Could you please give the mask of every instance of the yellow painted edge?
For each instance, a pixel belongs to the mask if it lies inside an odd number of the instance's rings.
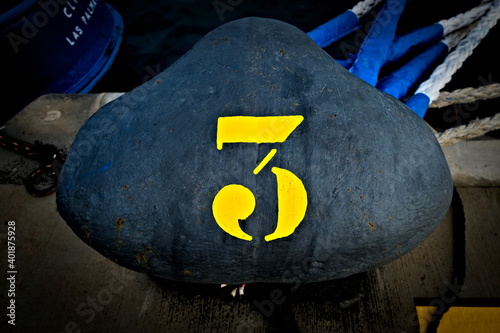
[[[266,156],[253,171],[253,172],[256,176],[264,167],[275,155],[277,153],[277,149],[272,149]]]
[[[429,325],[433,315],[437,309],[439,307],[433,306],[416,306],[416,310],[418,318],[418,322],[420,330],[420,333],[424,333],[427,332],[428,328]]]
[[[236,184],[231,184],[222,188],[216,195],[212,204],[212,211],[216,222],[222,230],[233,236],[245,240],[250,241],[254,238],[242,230],[239,224],[239,220],[244,220],[252,214],[256,205],[256,200],[254,194],[249,189],[242,185]]]
[[[470,333],[469,332],[480,333],[500,332],[500,307],[481,307],[453,306],[445,313],[440,321],[437,332],[440,333]],[[420,332],[422,333],[426,332],[433,314],[439,307],[425,306],[418,306],[416,307],[420,328]]]
[[[288,116],[241,116],[219,117],[217,123],[216,146],[218,150],[222,149],[224,143],[269,143],[284,142],[295,129],[305,118],[300,115],[290,115]]]
[[[278,216],[277,226],[274,232],[264,237],[267,242],[280,238],[286,237],[292,234],[305,217],[308,203],[307,192],[302,181],[294,174],[288,170],[274,167],[270,170],[277,176]]]

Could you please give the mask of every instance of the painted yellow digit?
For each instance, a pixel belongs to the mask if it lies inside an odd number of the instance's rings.
[[[256,176],[272,158],[273,158],[277,151],[277,149],[272,149],[253,171],[253,172]]]
[[[304,116],[296,115],[294,116],[273,116],[259,117],[245,116],[223,117],[218,118],[216,143],[217,149],[221,150],[224,143],[269,143],[284,142],[300,123],[304,120]],[[277,182],[278,214],[277,226],[274,232],[264,237],[267,242],[291,235],[302,221],[304,219],[308,204],[307,193],[303,183],[296,175],[285,169],[274,167],[270,170],[276,175]],[[253,238],[242,230],[239,224],[239,220],[243,220],[247,218],[253,213],[256,203],[255,197],[249,189],[241,185],[233,184],[223,187],[215,196],[212,206],[213,215],[217,223],[224,231],[233,236],[250,242]],[[253,171],[256,176],[274,156],[278,150],[272,149]]]
[[[300,115],[295,115],[291,116],[267,116],[263,117],[245,116],[219,117],[217,127],[217,136],[216,141],[217,149],[221,150],[224,143],[269,143],[284,142],[295,129],[305,118]]]
[[[215,197],[212,205],[212,209],[214,217],[217,223],[224,231],[233,236],[241,239],[251,241],[253,238],[242,230],[239,224],[239,220],[243,220],[249,217],[254,211],[256,204],[255,196],[253,194],[249,189],[244,186],[236,184],[231,184],[222,188]]]
[[[308,204],[307,193],[303,183],[297,176],[288,170],[275,167],[273,167],[271,171],[276,175],[277,179],[278,213],[278,218],[276,230],[271,234],[264,237],[265,241],[270,241],[291,235],[302,221],[304,219]]]

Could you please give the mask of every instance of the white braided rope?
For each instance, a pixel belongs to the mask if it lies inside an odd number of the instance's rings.
[[[443,38],[442,42],[447,45],[449,50],[453,49],[463,38],[465,38],[472,28],[475,27],[476,23],[473,23],[468,26],[467,27],[451,33],[447,35]]]
[[[458,89],[451,92],[442,91],[437,99],[432,102],[429,106],[431,108],[440,108],[448,106],[453,104],[457,104],[472,103],[479,100],[485,100],[489,99],[500,98],[500,83],[495,83],[487,85],[476,88],[468,87],[469,88]]]
[[[466,12],[451,18],[442,20],[437,22],[442,25],[444,30],[444,35],[447,35],[452,32],[467,26],[481,17],[492,7],[492,3],[486,2]]]
[[[498,113],[491,117],[476,120],[466,125],[463,125],[451,128],[440,133],[435,134],[438,141],[442,147],[448,146],[459,142],[464,141],[481,136],[491,131],[500,129],[500,113]]]
[[[361,1],[354,6],[351,10],[351,11],[355,13],[358,18],[359,18],[363,16],[376,6],[377,4],[381,2],[381,0],[363,0],[365,1]]]
[[[443,63],[436,68],[429,79],[421,84],[415,93],[415,94],[422,93],[428,96],[431,102],[438,98],[440,90],[450,81],[453,74],[461,67],[463,63],[472,53],[474,49],[487,34],[491,28],[495,25],[500,16],[500,0],[495,0],[494,4],[488,12],[468,34],[466,38],[459,43],[455,50],[450,53],[446,58]]]

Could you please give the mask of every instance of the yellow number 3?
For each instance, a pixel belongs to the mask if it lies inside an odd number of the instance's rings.
[[[273,116],[263,117],[236,116],[232,117],[218,117],[217,132],[217,149],[221,150],[224,143],[269,143],[284,142],[288,137],[303,120],[303,116]],[[273,233],[265,236],[266,242],[291,235],[304,218],[308,206],[307,193],[302,181],[289,170],[274,167],[270,170],[277,176],[278,215],[277,227]],[[218,192],[213,201],[212,209],[215,220],[221,229],[233,236],[244,240],[251,241],[253,237],[244,232],[239,225],[239,221],[248,218],[254,211],[256,204],[255,195],[243,185],[231,184],[224,187]],[[277,149],[273,149],[252,172],[257,175],[262,169],[273,157],[276,153]]]

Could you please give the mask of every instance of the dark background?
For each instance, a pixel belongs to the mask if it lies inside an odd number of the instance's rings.
[[[295,0],[283,1],[219,0],[231,6],[232,10],[225,11],[221,20],[215,8],[213,0],[187,0],[181,1],[159,0],[144,1],[122,0],[107,0],[122,16],[125,24],[123,42],[113,65],[109,71],[95,87],[92,92],[127,92],[146,81],[166,68],[180,57],[208,32],[222,24],[244,17],[253,16],[272,18],[287,22],[306,32],[311,30],[355,5],[359,1],[335,1],[327,0],[311,1]],[[497,25],[489,33],[444,89],[448,91],[468,87],[475,87],[496,82],[500,76],[499,55],[496,51],[500,29]],[[398,35],[454,16],[480,4],[480,1],[450,1],[409,0],[406,5],[405,10],[398,26]],[[463,124],[475,119],[496,114],[499,101],[491,100],[465,105],[456,105],[438,109],[430,109],[425,118],[434,128],[441,130]],[[344,58],[339,45],[343,42],[357,48],[360,34],[356,32],[324,49],[335,58]],[[369,12],[361,21],[365,24],[360,32],[365,32],[367,23],[374,18]],[[379,10],[380,5],[374,9]]]
[[[220,25],[242,17],[255,16],[278,19],[289,23],[307,32],[352,7],[357,1],[339,1],[331,0],[311,1],[299,0],[279,1],[219,0],[225,2],[240,3],[231,12],[225,12],[222,22],[213,5],[213,0],[168,1],[106,0],[123,16],[125,27],[122,45],[111,69],[95,87],[92,92],[127,92],[158,74],[179,58],[207,33]],[[318,306],[308,310],[308,303],[297,309],[316,315],[318,320],[324,320],[332,311],[332,304],[359,299],[360,292],[366,294],[365,299],[375,299],[380,295],[375,287],[371,288],[377,280],[366,274],[350,276],[348,281],[338,280],[307,288],[300,288],[288,297],[292,300],[309,300],[318,301]],[[448,91],[466,87],[476,87],[498,81],[500,76],[497,47],[500,30],[498,26],[492,30],[444,89]],[[413,0],[408,2],[398,29],[400,34],[453,16],[477,5],[480,1],[443,1]],[[498,112],[498,100],[493,100],[466,105],[459,105],[429,110],[426,119],[434,128],[442,129],[455,126]],[[190,292],[196,295],[223,295],[224,299],[239,302],[227,293],[233,288],[222,289],[217,286],[204,290],[205,286],[181,285],[158,280],[159,285],[168,290]],[[273,287],[256,285],[247,286],[246,293],[248,301],[253,297],[260,301],[268,298]],[[269,320],[277,327],[284,326],[292,313],[287,302]],[[180,301],[170,300],[171,305],[185,304],[184,310],[191,314],[196,305],[201,308],[199,298],[194,300],[179,297]],[[337,58],[343,57],[338,42],[324,50]],[[202,310],[209,316],[217,312],[211,304],[219,304],[208,300]],[[96,295],[101,285],[94,283],[81,289],[89,289],[89,296]],[[378,309],[375,305],[369,313],[353,314],[370,320]],[[356,32],[342,41],[356,47]],[[117,318],[103,316],[96,320],[106,325]],[[145,331],[150,323],[156,324],[153,313],[150,319],[146,317]],[[52,275],[42,275],[50,269],[46,268],[41,275],[43,281]],[[76,277],[77,282],[86,281],[84,277],[69,274]],[[428,258],[429,262],[446,254],[447,253]],[[76,302],[80,301],[81,294],[75,291]],[[364,19],[364,24],[372,18],[369,13]],[[75,308],[68,305],[66,310],[71,313]],[[48,294],[49,300],[60,296]],[[62,284],[65,291],[72,286]],[[318,311],[322,306],[326,307],[325,312]],[[359,324],[345,322],[345,326]],[[469,201],[473,194],[478,192],[469,192]],[[168,304],[169,297],[161,302]],[[346,321],[351,317],[340,317]],[[67,313],[61,313],[66,320]],[[429,273],[426,284],[431,278]],[[63,293],[62,299],[67,302]],[[61,308],[56,304],[55,309]]]
[[[225,23],[244,17],[255,16],[281,20],[293,25],[306,32],[311,30],[353,7],[359,0],[334,1],[330,0],[307,1],[303,0],[259,0],[152,0],[148,1],[128,0],[107,0],[120,14],[124,21],[124,32],[122,44],[110,69],[97,84],[91,92],[128,92],[161,72],[182,56],[200,39],[210,31]],[[498,81],[500,69],[496,47],[500,33],[500,29],[497,25],[489,33],[444,89],[450,91],[460,88],[480,86]],[[464,12],[480,4],[481,0],[460,1],[452,0],[431,1],[427,0],[408,0],[396,34],[403,34],[417,28],[424,27]],[[432,126],[439,131],[467,123],[474,119],[494,115],[499,106],[499,99],[479,102],[466,105],[455,105],[439,109],[430,109],[427,113],[425,120]],[[324,49],[334,58],[339,59],[348,56],[343,51],[347,44],[352,51],[359,47],[371,21],[382,5],[382,3],[362,18],[362,28]],[[9,77],[5,76],[3,92],[4,107],[0,115],[0,126],[13,114],[21,110],[29,101],[22,97],[27,92],[22,87],[14,89],[18,94],[14,96],[9,91]],[[8,8],[19,1],[9,0],[0,4],[0,10]],[[48,46],[41,54],[51,50]],[[5,58],[4,65],[10,61]],[[386,68],[382,74],[389,72]],[[226,10],[221,10],[225,6]]]

